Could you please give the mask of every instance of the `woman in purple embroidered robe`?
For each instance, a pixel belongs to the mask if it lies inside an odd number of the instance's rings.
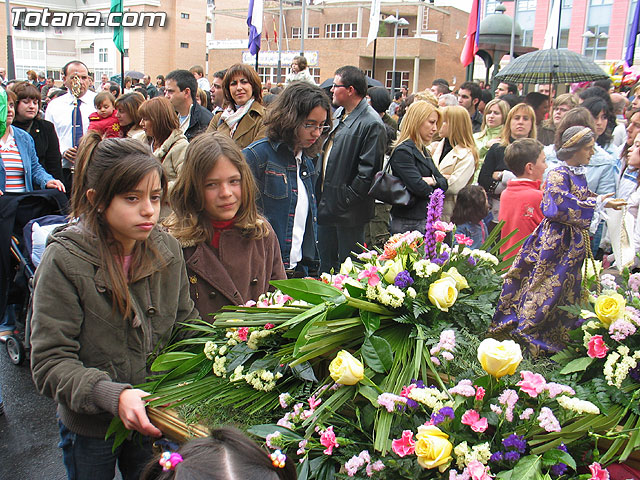
[[[582,166],[588,164],[594,146],[594,134],[588,127],[570,127],[563,133],[561,148],[557,148],[558,157],[566,163],[553,170],[548,175],[541,207],[545,218],[523,245],[505,279],[490,331],[495,336],[509,337],[521,343],[534,356],[556,352],[566,344],[569,331],[577,326],[577,318],[559,307],[579,303],[581,294],[581,268],[587,253],[588,231],[597,204],[606,203],[607,207],[620,208],[623,202],[616,200],[606,200],[610,195],[598,197],[588,189]]]

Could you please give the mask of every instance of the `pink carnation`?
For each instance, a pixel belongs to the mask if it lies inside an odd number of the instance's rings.
[[[455,234],[454,236],[457,243],[461,245],[472,246],[473,244],[473,239],[470,238],[463,234]]]
[[[608,349],[601,335],[595,335],[591,337],[588,343],[588,356],[592,358],[603,358],[607,355]]]
[[[484,398],[485,394],[485,389],[482,387],[476,386],[476,391],[475,400],[480,401]]]
[[[491,480],[492,477],[489,474],[489,467],[487,467],[477,460],[472,460],[467,466],[467,470],[470,475],[471,480]]]
[[[275,326],[275,325],[271,323],[268,323],[264,325],[264,329],[267,330],[273,329]]]
[[[454,224],[449,222],[449,223],[439,220],[438,220],[433,223],[433,228],[438,231],[447,232],[451,231],[455,228]]]
[[[534,398],[544,391],[546,387],[546,381],[542,375],[528,371],[523,370],[519,373],[521,373],[522,380],[516,384],[518,386],[524,391]]]
[[[446,237],[446,233],[443,231],[438,231],[438,230],[434,232],[434,234],[436,242],[442,243],[445,239]]]
[[[327,455],[332,455],[333,451],[333,448],[338,448],[339,445],[336,439],[335,433],[333,431],[333,426],[330,426],[320,434],[320,443],[326,448],[323,453]]]
[[[481,433],[487,429],[488,425],[487,419],[483,417],[481,418],[478,412],[474,410],[467,410],[463,415],[461,421],[462,424],[469,425],[474,432]]]
[[[608,471],[602,467],[599,463],[595,462],[589,466],[589,468],[592,476],[591,476],[590,480],[609,480],[610,476]]]
[[[401,457],[408,455],[413,454],[415,450],[415,442],[413,439],[413,432],[409,430],[404,430],[400,439],[396,439],[392,440],[392,449],[394,453]]]
[[[366,278],[368,285],[374,287],[380,282],[380,278],[377,273],[378,269],[377,267],[370,264],[365,265],[367,268],[359,273],[357,279],[360,281]]]
[[[473,386],[471,380],[463,379],[454,387],[449,389],[449,393],[456,394],[467,397],[474,397],[476,394],[475,388]]]
[[[240,327],[238,330],[238,336],[239,340],[244,341],[246,341],[249,332],[249,328],[247,327]]]

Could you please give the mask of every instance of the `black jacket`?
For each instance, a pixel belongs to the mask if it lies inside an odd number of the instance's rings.
[[[56,179],[62,180],[62,172],[60,148],[58,138],[53,124],[47,120],[35,118],[32,122],[13,122],[13,125],[28,132],[34,140],[36,153],[39,161],[46,171]]]
[[[446,192],[448,185],[446,178],[439,172],[428,152],[421,152],[412,140],[406,140],[396,147],[389,160],[394,175],[400,178],[416,201],[412,206],[393,206],[390,213],[395,217],[405,218],[418,220],[426,218],[427,207],[431,193],[438,187]],[[421,177],[432,177],[436,180],[436,187],[429,186]]]
[[[191,110],[191,114],[188,129],[184,132],[189,142],[196,136],[206,130],[213,116],[211,112],[197,103],[193,103]]]
[[[386,145],[386,130],[380,116],[368,104],[366,99],[362,99],[353,111],[342,121],[344,109],[339,107],[334,114],[333,129],[325,143],[325,150],[332,140],[333,142],[323,177],[323,161],[318,162],[320,176],[316,188],[318,203],[318,225],[346,225],[353,226],[364,225],[374,216],[375,200],[367,195],[375,175],[381,168]]]
[[[488,151],[478,177],[478,183],[486,190],[487,194],[493,194],[500,181],[493,179],[493,173],[497,171],[509,170],[504,160],[504,156],[506,148],[503,144],[494,144]]]

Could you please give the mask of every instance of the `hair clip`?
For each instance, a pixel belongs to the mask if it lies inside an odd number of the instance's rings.
[[[274,467],[279,468],[284,468],[286,463],[286,455],[281,452],[281,450],[275,450],[274,452],[270,454],[270,458]]]
[[[163,467],[163,471],[169,471],[174,469],[180,463],[184,461],[182,456],[178,453],[173,453],[165,450],[162,454],[158,463]]]

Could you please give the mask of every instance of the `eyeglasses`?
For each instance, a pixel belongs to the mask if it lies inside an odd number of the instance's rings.
[[[321,132],[321,134],[327,133],[330,129],[331,127],[327,125],[304,124],[303,124],[303,128],[307,130],[311,130],[315,129]]]
[[[349,88],[349,86],[347,85],[332,84],[332,88],[335,89],[342,87],[345,88]]]

